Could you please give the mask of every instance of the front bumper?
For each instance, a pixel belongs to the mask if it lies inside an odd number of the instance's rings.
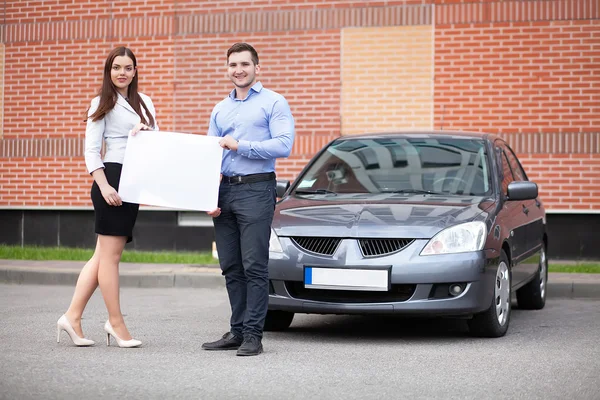
[[[495,273],[498,261],[496,251],[486,251],[434,256],[418,256],[427,240],[417,240],[400,252],[389,256],[366,259],[351,251],[343,251],[333,257],[322,257],[302,253],[285,245],[286,251],[278,256],[272,256],[269,263],[270,283],[269,310],[279,310],[300,313],[335,314],[403,314],[432,316],[437,315],[470,315],[486,310],[491,304],[494,291]],[[349,291],[303,288],[304,266],[346,268],[378,268],[389,266],[392,291],[353,294]],[[465,289],[459,296],[451,296],[448,290],[449,284],[461,283]]]

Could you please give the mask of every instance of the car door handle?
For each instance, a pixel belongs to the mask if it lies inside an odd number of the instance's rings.
[[[523,211],[527,216],[529,212],[529,210],[524,204],[523,207]]]

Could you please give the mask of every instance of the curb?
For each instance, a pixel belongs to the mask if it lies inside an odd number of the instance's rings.
[[[151,288],[216,288],[225,287],[225,279],[220,275],[207,273],[185,274],[154,274],[150,275],[140,274],[128,274],[120,275],[120,287],[126,287]],[[56,285],[67,285],[74,286],[76,283],[80,272],[58,272],[56,271],[48,272],[33,270],[0,270],[0,283],[11,284]]]
[[[202,266],[198,268],[182,268],[174,269],[155,267],[142,272],[134,271],[120,272],[120,287],[153,288],[225,288],[225,281],[220,269],[213,266]],[[81,268],[53,268],[0,265],[0,283],[9,284],[58,285],[75,286]],[[550,273],[547,286],[547,298],[577,298],[600,299],[600,274],[584,274]]]
[[[175,268],[166,268],[159,266],[147,268],[143,271],[124,271],[120,270],[120,287],[151,288],[220,288],[225,287],[225,281],[220,269],[215,266],[206,266]],[[41,266],[32,267],[24,266],[14,266],[0,265],[0,283],[9,284],[56,285],[65,285],[74,286],[77,281],[81,268],[45,268]]]
[[[547,297],[549,298],[590,299],[600,299],[600,283],[562,282],[552,282],[549,280],[547,288]]]

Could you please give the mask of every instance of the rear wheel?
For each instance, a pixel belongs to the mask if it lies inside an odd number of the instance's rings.
[[[287,329],[291,324],[294,317],[294,313],[285,311],[275,310],[269,310],[265,320],[264,331],[279,331]]]
[[[511,274],[507,254],[502,250],[498,267],[497,267],[493,298],[490,307],[484,312],[474,315],[472,319],[468,321],[469,330],[472,335],[482,337],[500,337],[505,335],[509,326],[511,310]]]
[[[548,273],[548,263],[546,253],[545,245],[544,245],[540,254],[540,261],[538,270],[532,281],[517,291],[516,295],[519,308],[526,309],[532,309],[536,310],[541,309],[545,306],[547,283]]]

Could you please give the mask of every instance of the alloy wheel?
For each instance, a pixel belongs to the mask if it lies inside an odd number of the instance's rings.
[[[510,304],[510,278],[508,266],[503,260],[499,265],[496,276],[495,289],[495,296],[496,314],[499,323],[502,327],[507,322]]]
[[[540,256],[540,294],[542,299],[545,299],[546,294],[547,274],[547,263],[546,252],[544,248],[543,247]]]

